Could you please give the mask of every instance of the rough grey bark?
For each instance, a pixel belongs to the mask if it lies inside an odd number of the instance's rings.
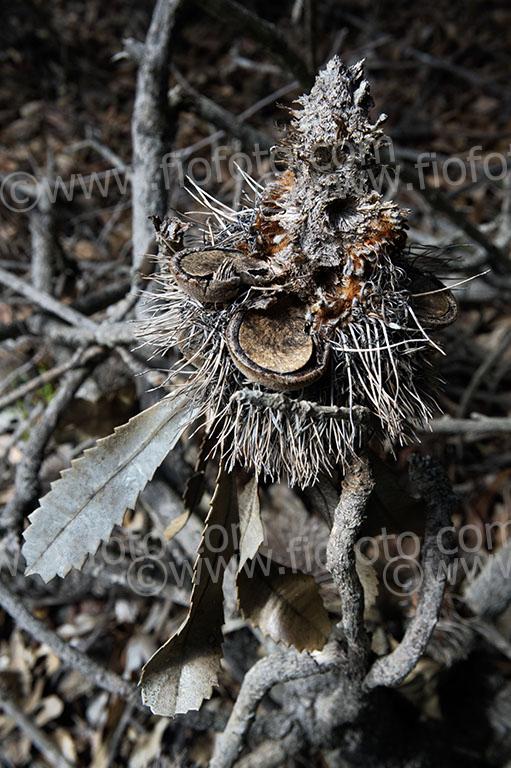
[[[133,216],[132,220],[133,262],[134,269],[140,269],[154,238],[154,231],[149,216],[153,215],[164,216],[166,207],[166,192],[163,165],[166,148],[164,140],[168,69],[170,50],[170,39],[175,14],[181,0],[157,0],[144,47],[143,56],[139,66],[132,124],[133,163],[132,172]]]
[[[31,241],[31,276],[34,287],[47,293],[52,293],[54,265],[53,217],[50,200],[44,184],[39,184],[40,192],[37,205],[30,213],[29,222]]]
[[[217,739],[209,768],[230,768],[234,763],[243,745],[245,736],[255,716],[258,705],[266,693],[277,684],[329,672],[340,663],[335,647],[329,646],[320,654],[312,655],[308,653],[300,654],[285,651],[273,654],[256,663],[247,673],[225,730]]]
[[[422,583],[415,615],[411,621],[400,644],[392,653],[377,660],[369,672],[364,682],[365,688],[370,689],[380,686],[396,686],[409,674],[425,651],[439,617],[447,578],[448,565],[452,556],[452,542],[451,515],[456,501],[442,467],[428,457],[413,456],[411,475],[426,505],[427,515],[421,562]]]
[[[367,669],[370,640],[364,625],[364,592],[357,573],[355,546],[366,517],[366,505],[374,485],[374,481],[368,459],[364,457],[350,467],[343,481],[341,497],[335,511],[327,548],[327,566],[339,591],[341,599],[342,625],[348,648],[349,672],[355,680],[361,680]]]

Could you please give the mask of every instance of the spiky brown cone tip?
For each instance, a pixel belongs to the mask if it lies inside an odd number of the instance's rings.
[[[428,331],[451,322],[457,313],[454,299],[432,275],[421,272],[406,253],[406,213],[373,188],[378,161],[374,147],[383,138],[379,124],[369,122],[370,97],[361,62],[348,69],[337,56],[318,75],[310,94],[300,97],[284,142],[289,168],[265,188],[258,186],[254,206],[235,212],[215,200],[209,203],[216,225],[208,231],[209,241],[201,247],[183,248],[187,226],[172,218],[158,225],[162,289],[140,334],[161,350],[178,345],[193,370],[184,384],[191,397],[200,402],[207,425],[215,428],[216,452],[230,465],[238,463],[274,481],[286,474],[289,483],[307,487],[323,472],[343,463],[355,452],[368,425],[360,413],[371,413],[371,427],[382,440],[404,442],[431,417],[434,402],[425,385],[432,346]],[[186,368],[172,369],[171,377]]]

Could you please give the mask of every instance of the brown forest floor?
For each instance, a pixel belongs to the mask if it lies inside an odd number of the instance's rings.
[[[474,242],[463,222],[475,224],[498,248],[503,272],[479,278],[457,292],[461,307],[458,322],[444,333],[442,409],[454,418],[480,414],[498,420],[511,416],[511,179],[488,177],[483,162],[509,161],[511,141],[511,8],[506,2],[354,2],[316,1],[312,31],[301,18],[292,23],[293,3],[256,1],[246,4],[285,30],[305,54],[322,64],[334,50],[351,63],[364,56],[377,112],[389,114],[386,129],[395,144],[398,159],[414,161],[420,151],[465,158],[478,145],[477,180],[450,183],[429,173],[429,184],[438,185],[462,217],[461,228],[416,190],[400,186],[399,201],[410,209],[410,240],[450,249],[445,275],[463,278],[487,269],[487,252]],[[128,165],[131,161],[131,121],[137,67],[122,53],[124,37],[144,40],[153,4],[147,0],[51,0],[23,0],[4,10],[0,31],[0,175],[14,172],[69,177],[104,172],[112,164],[92,148],[74,146],[91,135]],[[95,687],[76,671],[62,668],[56,655],[21,630],[0,610],[0,673],[10,682],[17,707],[78,766],[208,765],[214,730],[222,728],[244,673],[261,651],[250,629],[233,619],[228,633],[226,666],[220,689],[196,719],[168,722],[145,713]],[[448,591],[440,624],[429,651],[403,689],[423,719],[441,720],[474,765],[504,766],[511,758],[511,613],[501,613],[496,624],[505,644],[499,650],[468,628],[461,575]],[[138,595],[126,580],[128,562],[106,568],[100,561],[96,568],[48,586],[17,576],[10,581],[32,611],[64,639],[124,677],[136,681],[143,661],[181,623],[190,588],[167,585],[160,595]],[[77,191],[68,202],[61,196],[51,210],[51,240],[56,262],[53,296],[78,308],[109,286],[121,297],[129,284],[131,223],[130,196],[114,188],[103,197],[96,187],[90,196]],[[173,35],[172,63],[196,90],[237,115],[293,80],[251,36],[236,37],[189,2],[180,10]],[[506,543],[506,523],[511,520],[511,435],[497,427],[485,434],[426,435],[422,447],[444,462],[460,501],[455,523],[466,528],[472,559]],[[104,363],[66,409],[46,449],[40,476],[42,492],[80,450],[140,410],[147,402],[144,381],[118,360]],[[45,336],[7,331],[35,311],[16,293],[3,289],[0,298],[0,397],[70,358],[64,347]],[[119,536],[135,548],[130,557],[146,556],[145,534],[172,518],[196,453],[190,447],[158,473]],[[15,473],[32,428],[58,389],[58,378],[0,409],[0,504],[13,499]],[[197,144],[218,130],[191,98],[169,111],[169,150],[194,148],[185,158],[210,157],[211,144]],[[28,281],[31,267],[30,216],[0,207],[0,266]],[[289,532],[315,526],[302,500],[284,489],[268,488],[264,494],[264,514],[276,551]],[[0,709],[0,766],[44,765],[33,739]],[[405,593],[398,598],[381,592],[373,617],[389,640],[398,639],[414,600]],[[287,114],[272,101],[254,114],[248,124],[275,137]],[[231,205],[240,192],[225,163],[207,189]],[[176,561],[191,560],[200,526],[198,522],[169,548]],[[182,212],[197,206],[177,184],[170,191],[171,205]],[[308,755],[289,764],[327,765],[322,756]],[[233,154],[241,147],[228,133],[217,140]],[[493,521],[503,525],[489,543],[482,534]],[[504,693],[488,715],[487,698],[496,688]],[[286,105],[301,91],[298,87],[277,100]],[[397,470],[403,473],[408,450],[398,453]],[[389,489],[389,503],[396,500],[396,487]]]

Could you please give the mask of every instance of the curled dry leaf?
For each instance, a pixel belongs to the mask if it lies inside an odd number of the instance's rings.
[[[95,553],[101,541],[108,539],[115,524],[121,524],[126,509],[133,508],[140,493],[170,450],[174,447],[184,430],[197,416],[198,408],[190,404],[186,396],[182,395],[164,399],[136,416],[75,461],[40,502],[40,507],[30,516],[31,526],[24,532],[25,542],[22,551],[27,563],[26,575],[38,574],[47,582],[56,575],[63,577],[72,567],[81,568],[88,554]]]
[[[172,520],[164,530],[164,536],[167,541],[172,540],[185,526],[190,516],[190,510],[186,509],[185,511]]]
[[[245,618],[276,642],[295,647],[299,651],[321,650],[330,636],[331,623],[322,601],[316,582],[312,576],[295,571],[268,558],[265,563],[258,557],[242,569],[238,575],[237,582],[239,606]]]
[[[141,684],[143,701],[156,715],[171,716],[199,709],[203,701],[211,696],[213,688],[218,683],[218,673],[222,656],[223,592],[223,575],[235,548],[235,530],[238,520],[238,510],[236,480],[234,473],[221,472],[212,500],[205,526],[194,571],[194,583],[188,615],[176,634],[155,653],[142,670]]]

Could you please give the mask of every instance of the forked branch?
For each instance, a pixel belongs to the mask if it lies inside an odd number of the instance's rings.
[[[246,735],[255,716],[257,708],[262,699],[275,685],[329,672],[339,666],[339,657],[335,645],[328,645],[321,653],[313,655],[306,653],[299,654],[293,651],[284,651],[269,656],[257,662],[245,676],[241,689],[224,732],[217,737],[210,768],[231,768],[243,746]]]
[[[453,550],[453,529],[451,523],[451,516],[456,500],[444,471],[441,466],[428,457],[414,456],[412,461],[411,476],[426,505],[427,514],[421,566],[422,583],[415,616],[411,621],[399,646],[390,654],[376,661],[364,681],[365,689],[372,689],[378,686],[396,686],[411,672],[424,652],[439,618],[446,582],[449,564]]]

